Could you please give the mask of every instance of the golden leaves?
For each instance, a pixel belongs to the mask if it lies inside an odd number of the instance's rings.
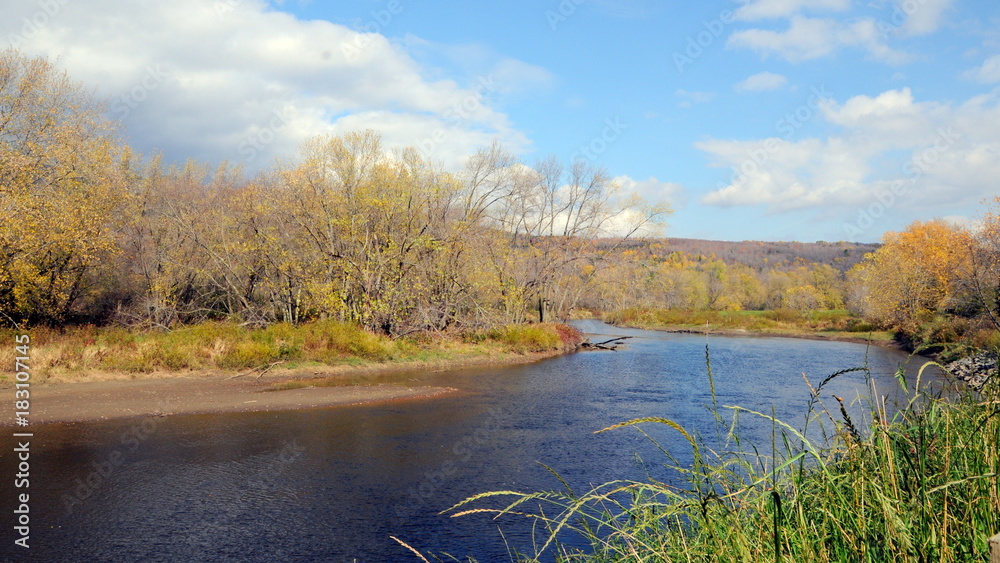
[[[864,303],[866,316],[881,324],[912,331],[930,315],[946,308],[953,297],[960,291],[963,275],[969,271],[972,249],[975,243],[969,232],[940,220],[914,222],[905,231],[897,233],[891,232],[884,235],[884,245],[854,268],[852,275],[865,289]]]
[[[13,49],[0,52],[0,177],[7,220],[0,227],[4,259],[0,264],[0,285],[12,288],[8,294],[0,295],[0,309],[27,318],[58,320],[70,313],[75,300],[79,297],[81,283],[97,261],[115,251],[114,231],[121,206],[127,199],[123,177],[117,163],[124,151],[114,136],[115,126],[102,117],[103,107],[92,98],[91,94],[43,59],[30,59]]]

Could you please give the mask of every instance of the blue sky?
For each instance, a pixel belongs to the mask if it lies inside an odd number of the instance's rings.
[[[390,146],[414,145],[445,169],[459,170],[466,155],[497,138],[530,165],[540,157],[585,158],[606,169],[627,190],[673,205],[667,236],[737,240],[878,240],[885,231],[902,229],[912,220],[939,217],[962,223],[976,218],[983,200],[1000,193],[1000,5],[984,0],[767,0],[692,2],[637,0],[487,1],[462,3],[398,0],[319,1],[197,0],[114,2],[107,0],[1,1],[0,37],[33,55],[46,55],[111,101],[112,115],[123,121],[129,141],[141,151],[162,150],[168,159],[231,160],[253,171],[294,155],[298,144],[310,136],[366,128],[379,129]]]

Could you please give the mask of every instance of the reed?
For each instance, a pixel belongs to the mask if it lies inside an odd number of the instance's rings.
[[[839,397],[830,402],[825,384],[853,370],[869,374],[867,366],[836,372],[807,391],[812,395],[806,427],[821,418],[832,427],[832,439],[822,445],[808,439],[807,432],[768,414],[716,403],[707,350],[708,379],[718,428],[712,446],[698,434],[668,419],[652,417],[622,422],[599,432],[644,431],[651,425],[666,426],[692,453],[693,464],[680,464],[666,447],[664,469],[641,481],[623,480],[605,483],[578,494],[566,485],[563,490],[531,493],[497,491],[474,495],[448,510],[454,517],[481,513],[532,518],[537,524],[536,553],[519,556],[521,561],[600,562],[727,561],[778,562],[959,562],[988,560],[988,538],[1000,530],[1000,451],[1000,404],[995,382],[979,394],[964,391],[946,396],[920,387],[908,390],[909,401],[891,411],[870,385],[862,419],[851,420]],[[762,417],[773,427],[771,444],[748,444],[740,439],[737,421],[740,416]],[[565,538],[584,538],[588,550],[566,548]],[[905,388],[902,371],[897,378]]]

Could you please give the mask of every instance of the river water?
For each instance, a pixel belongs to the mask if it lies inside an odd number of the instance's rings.
[[[897,395],[896,368],[909,360],[905,353],[857,344],[780,338],[716,337],[622,329],[587,320],[577,325],[598,341],[614,335],[633,336],[619,351],[577,353],[521,366],[371,376],[370,381],[451,386],[461,390],[448,397],[307,411],[158,417],[34,428],[31,457],[31,549],[13,547],[13,494],[10,477],[16,473],[10,432],[4,432],[0,466],[3,476],[1,561],[419,561],[389,536],[395,536],[427,554],[475,557],[482,562],[509,560],[509,548],[531,553],[531,535],[526,518],[506,517],[495,521],[483,513],[454,519],[438,513],[471,494],[494,490],[529,491],[559,489],[560,483],[542,464],[555,470],[574,487],[642,476],[647,469],[665,481],[674,478],[663,466],[663,455],[635,429],[626,428],[595,435],[594,431],[634,417],[664,416],[711,440],[715,432],[704,352],[709,346],[719,406],[736,405],[771,414],[801,428],[809,395],[803,373],[816,385],[830,373],[868,363],[877,391]],[[835,378],[823,391],[824,400],[836,407],[830,394],[850,400],[870,393],[864,374],[854,373]],[[764,420],[741,414],[743,437],[770,449],[772,426]],[[677,433],[648,428],[682,463],[691,453]],[[921,363],[917,357],[906,364],[911,384]]]

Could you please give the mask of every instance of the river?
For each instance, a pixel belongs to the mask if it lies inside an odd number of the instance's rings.
[[[705,346],[709,346],[719,405],[738,405],[770,414],[801,428],[809,395],[803,373],[815,384],[835,371],[868,363],[877,389],[892,394],[899,388],[892,374],[909,357],[901,352],[851,343],[779,338],[703,336],[622,329],[587,320],[577,325],[589,334],[633,336],[622,350],[571,354],[528,365],[372,376],[370,381],[457,387],[460,391],[448,397],[306,411],[157,417],[83,424],[55,424],[35,429],[31,456],[31,549],[12,546],[13,500],[10,477],[16,472],[9,431],[4,434],[2,455],[4,531],[0,559],[19,561],[419,561],[389,536],[395,536],[427,554],[477,557],[480,562],[509,561],[508,548],[531,552],[530,531],[524,518],[509,517],[493,520],[485,513],[455,519],[438,513],[471,494],[494,490],[544,491],[561,487],[544,462],[575,487],[641,475],[644,470],[662,471],[662,455],[634,429],[626,428],[595,435],[594,431],[637,416],[664,416],[710,439],[715,429],[705,363]],[[869,392],[863,373],[852,373],[836,378],[823,391],[824,400],[835,394],[849,400]],[[771,425],[741,414],[743,433],[761,446],[771,447]],[[682,462],[690,452],[677,433],[650,429]],[[911,383],[921,362],[913,358],[907,366]]]

